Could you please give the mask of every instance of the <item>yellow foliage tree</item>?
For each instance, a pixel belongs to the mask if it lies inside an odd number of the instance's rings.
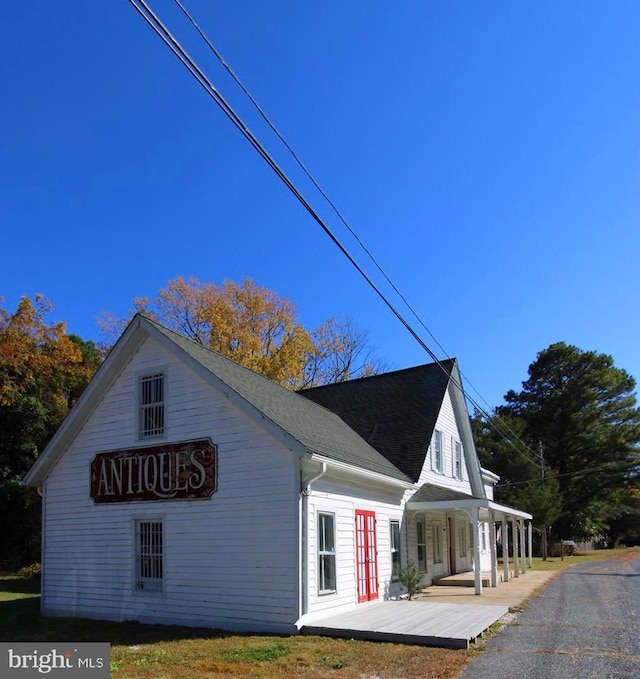
[[[0,517],[0,569],[17,567],[38,558],[40,517],[38,496],[34,491],[21,488],[19,482],[67,413],[72,403],[86,385],[99,363],[100,357],[94,345],[75,336],[67,336],[65,323],[48,323],[45,317],[53,309],[48,300],[39,294],[32,300],[23,296],[14,314],[0,307]]]
[[[220,285],[191,278],[178,277],[169,281],[154,299],[136,297],[131,314],[139,312],[188,337],[285,386],[294,389],[348,379],[377,372],[380,366],[372,358],[372,350],[367,346],[367,331],[358,329],[350,319],[331,318],[310,332],[297,319],[297,307],[289,300],[247,278],[241,283],[226,280]],[[126,322],[107,315],[100,322],[108,343],[113,341],[121,332]]]
[[[36,295],[33,301],[27,297],[21,298],[15,313],[11,314],[6,309],[0,309],[0,406],[11,406],[18,398],[28,396],[39,398],[45,402],[48,410],[48,425],[55,427],[67,413],[73,389],[72,385],[80,381],[88,382],[96,365],[86,365],[80,343],[66,334],[66,326],[64,322],[47,324],[45,317],[53,308],[50,302],[41,295]]]

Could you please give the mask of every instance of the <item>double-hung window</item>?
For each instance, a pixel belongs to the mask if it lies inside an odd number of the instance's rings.
[[[318,515],[318,593],[322,595],[336,593],[336,558],[335,535],[335,518],[333,514],[320,512]]]
[[[444,439],[442,430],[434,430],[432,445],[432,468],[439,473],[444,473]]]
[[[417,566],[418,572],[426,572],[427,568],[426,557],[426,542],[424,518],[421,516],[416,519],[417,559]]]
[[[467,534],[465,525],[461,525],[459,528],[459,557],[467,557],[467,545],[468,543],[467,538]]]
[[[454,455],[454,476],[458,479],[462,479],[462,445],[460,441],[454,441],[454,447],[453,445]]]
[[[399,521],[392,520],[394,521],[390,521],[390,542],[392,566],[392,580],[398,580],[401,568],[401,556],[400,533],[400,526]]]
[[[442,563],[443,558],[442,555],[442,524],[439,522],[433,522],[432,527],[433,545],[434,563]]]
[[[139,438],[163,437],[165,429],[165,375],[162,371],[150,374],[139,376]]]
[[[136,520],[135,525],[135,579],[134,590],[142,592],[162,592],[164,577],[163,525],[161,520]]]

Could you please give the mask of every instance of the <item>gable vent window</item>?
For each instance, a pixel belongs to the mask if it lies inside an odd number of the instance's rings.
[[[157,520],[149,521],[139,519],[136,523],[136,552],[135,575],[135,590],[143,592],[163,592],[163,530],[162,521]]]
[[[145,438],[160,437],[164,435],[165,427],[165,377],[164,373],[153,373],[155,374],[146,375],[139,378],[139,400],[140,404],[139,423],[139,434],[140,438]]]

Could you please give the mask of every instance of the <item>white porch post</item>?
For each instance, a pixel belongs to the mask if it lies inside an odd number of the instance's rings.
[[[527,567],[526,566],[526,560],[525,537],[525,528],[524,519],[520,519],[519,524],[520,547],[521,561],[521,570],[522,574],[526,574]]]
[[[529,562],[529,566],[532,570],[533,566],[532,545],[532,523],[530,520],[527,525],[528,527],[528,548]]]
[[[472,523],[473,539],[474,561],[474,570],[475,592],[476,595],[482,595],[482,578],[481,563],[480,540],[480,532],[479,509],[477,506],[472,509]]]
[[[519,566],[518,559],[519,561],[518,550],[518,529],[517,520],[512,516],[512,530],[513,528],[512,537],[513,548],[514,576],[515,578],[519,577]]]
[[[498,567],[496,543],[495,511],[491,510],[490,513],[490,538],[491,560],[491,587],[498,587]]]
[[[503,578],[504,582],[508,582],[510,579],[509,556],[508,526],[507,518],[503,513],[502,520],[502,541],[503,563]]]

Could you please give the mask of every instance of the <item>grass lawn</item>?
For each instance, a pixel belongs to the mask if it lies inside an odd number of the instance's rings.
[[[635,558],[640,552],[640,547],[632,547],[628,548],[621,548],[613,550],[600,550],[591,552],[577,553],[571,556],[557,557],[549,557],[544,562],[541,557],[534,557],[533,562],[533,570],[555,571],[562,570],[570,566],[591,561],[596,561],[614,557],[623,560]]]
[[[0,641],[111,641],[111,674],[114,679],[181,679],[185,677],[205,677],[210,679],[234,677],[255,677],[267,679],[289,679],[293,677],[351,679],[445,679],[456,676],[480,649],[452,650],[306,636],[287,637],[240,635],[211,630],[59,618],[42,618],[39,614],[39,579],[6,575],[0,577]],[[640,553],[640,548],[615,550],[604,550],[588,554],[546,560],[534,559],[534,569],[556,570],[589,560],[609,558],[631,558]]]

